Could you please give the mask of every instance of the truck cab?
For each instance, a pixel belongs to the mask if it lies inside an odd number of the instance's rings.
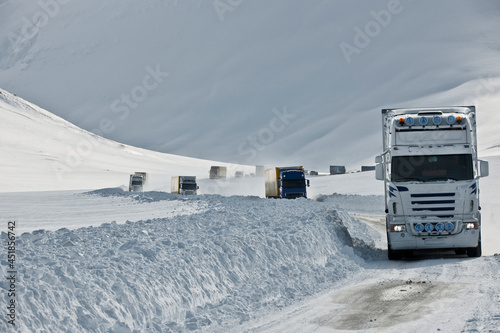
[[[307,188],[309,185],[309,181],[305,177],[305,173],[303,169],[288,169],[280,171],[280,190],[282,198],[295,198],[302,197],[307,198]]]
[[[227,172],[227,167],[223,166],[211,166],[211,168],[209,172],[209,178],[212,179],[221,179],[226,178]]]
[[[144,182],[144,178],[142,175],[134,174],[132,175],[130,175],[129,186],[129,191],[132,192],[142,192],[143,190]]]
[[[478,160],[475,110],[475,106],[414,109],[382,109],[383,135],[383,153],[376,158],[376,178],[384,181],[386,222],[389,259],[399,259],[405,255],[410,255],[414,250],[443,249],[451,249],[458,253],[464,253],[471,257],[481,257],[481,219],[479,197],[479,178],[488,175],[488,162]]]
[[[271,198],[288,198],[290,199],[302,197],[307,198],[307,187],[310,186],[309,180],[305,179],[305,170],[300,166],[295,166],[291,167],[278,167],[265,170],[265,175],[266,197]]]
[[[185,195],[196,195],[199,188],[196,181],[196,176],[173,176],[171,182],[171,193],[175,193]]]

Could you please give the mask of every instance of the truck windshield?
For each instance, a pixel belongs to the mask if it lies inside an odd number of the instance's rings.
[[[194,183],[185,183],[181,185],[181,188],[185,190],[196,190],[196,186],[198,186]]]
[[[291,179],[289,180],[282,180],[282,188],[305,188],[306,186],[305,180],[303,179]]]
[[[472,156],[469,154],[457,154],[453,155],[430,155],[408,156],[396,156],[392,158],[391,175],[391,180],[394,182],[417,181],[425,182],[455,180],[468,180],[473,179],[473,169]]]

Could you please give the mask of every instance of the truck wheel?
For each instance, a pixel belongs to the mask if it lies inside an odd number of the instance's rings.
[[[482,253],[481,243],[481,239],[480,241],[479,239],[477,247],[467,248],[466,252],[468,257],[481,257]]]
[[[389,245],[388,250],[388,259],[391,260],[401,260],[402,258],[402,251],[392,250]]]

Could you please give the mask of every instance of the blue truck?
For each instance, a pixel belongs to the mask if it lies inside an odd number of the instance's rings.
[[[302,197],[307,198],[307,193],[306,188],[310,185],[308,180],[305,177],[305,172],[302,166],[294,166],[290,167],[278,167],[267,169],[265,171],[265,186],[266,198],[295,198]]]

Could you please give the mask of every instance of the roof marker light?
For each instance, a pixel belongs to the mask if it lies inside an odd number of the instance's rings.
[[[425,117],[420,117],[419,122],[422,126],[423,126],[427,125],[428,121],[429,120]]]
[[[427,223],[426,225],[425,223],[425,229],[427,232],[431,232],[434,228],[434,227],[431,223]]]
[[[414,123],[414,119],[411,117],[407,117],[405,121],[405,122],[408,126],[412,126]]]
[[[424,226],[420,223],[415,226],[415,230],[418,232],[422,232],[424,230]]]
[[[435,227],[436,231],[442,231],[444,230],[444,226],[443,223],[437,223]]]
[[[461,116],[457,116],[456,120],[458,121],[456,122],[460,124],[462,120],[462,117]]]
[[[450,123],[450,125],[454,123],[455,121],[455,117],[453,115],[449,115],[451,116],[448,116],[447,121],[449,125]]]
[[[439,125],[441,123],[442,119],[440,116],[435,116],[433,119],[434,126],[435,125]]]
[[[447,223],[446,223],[445,227],[446,231],[451,231],[455,228],[454,227],[453,223],[449,222]]]
[[[404,125],[405,121],[405,119],[404,118],[400,118],[399,121],[399,123],[402,127]]]

